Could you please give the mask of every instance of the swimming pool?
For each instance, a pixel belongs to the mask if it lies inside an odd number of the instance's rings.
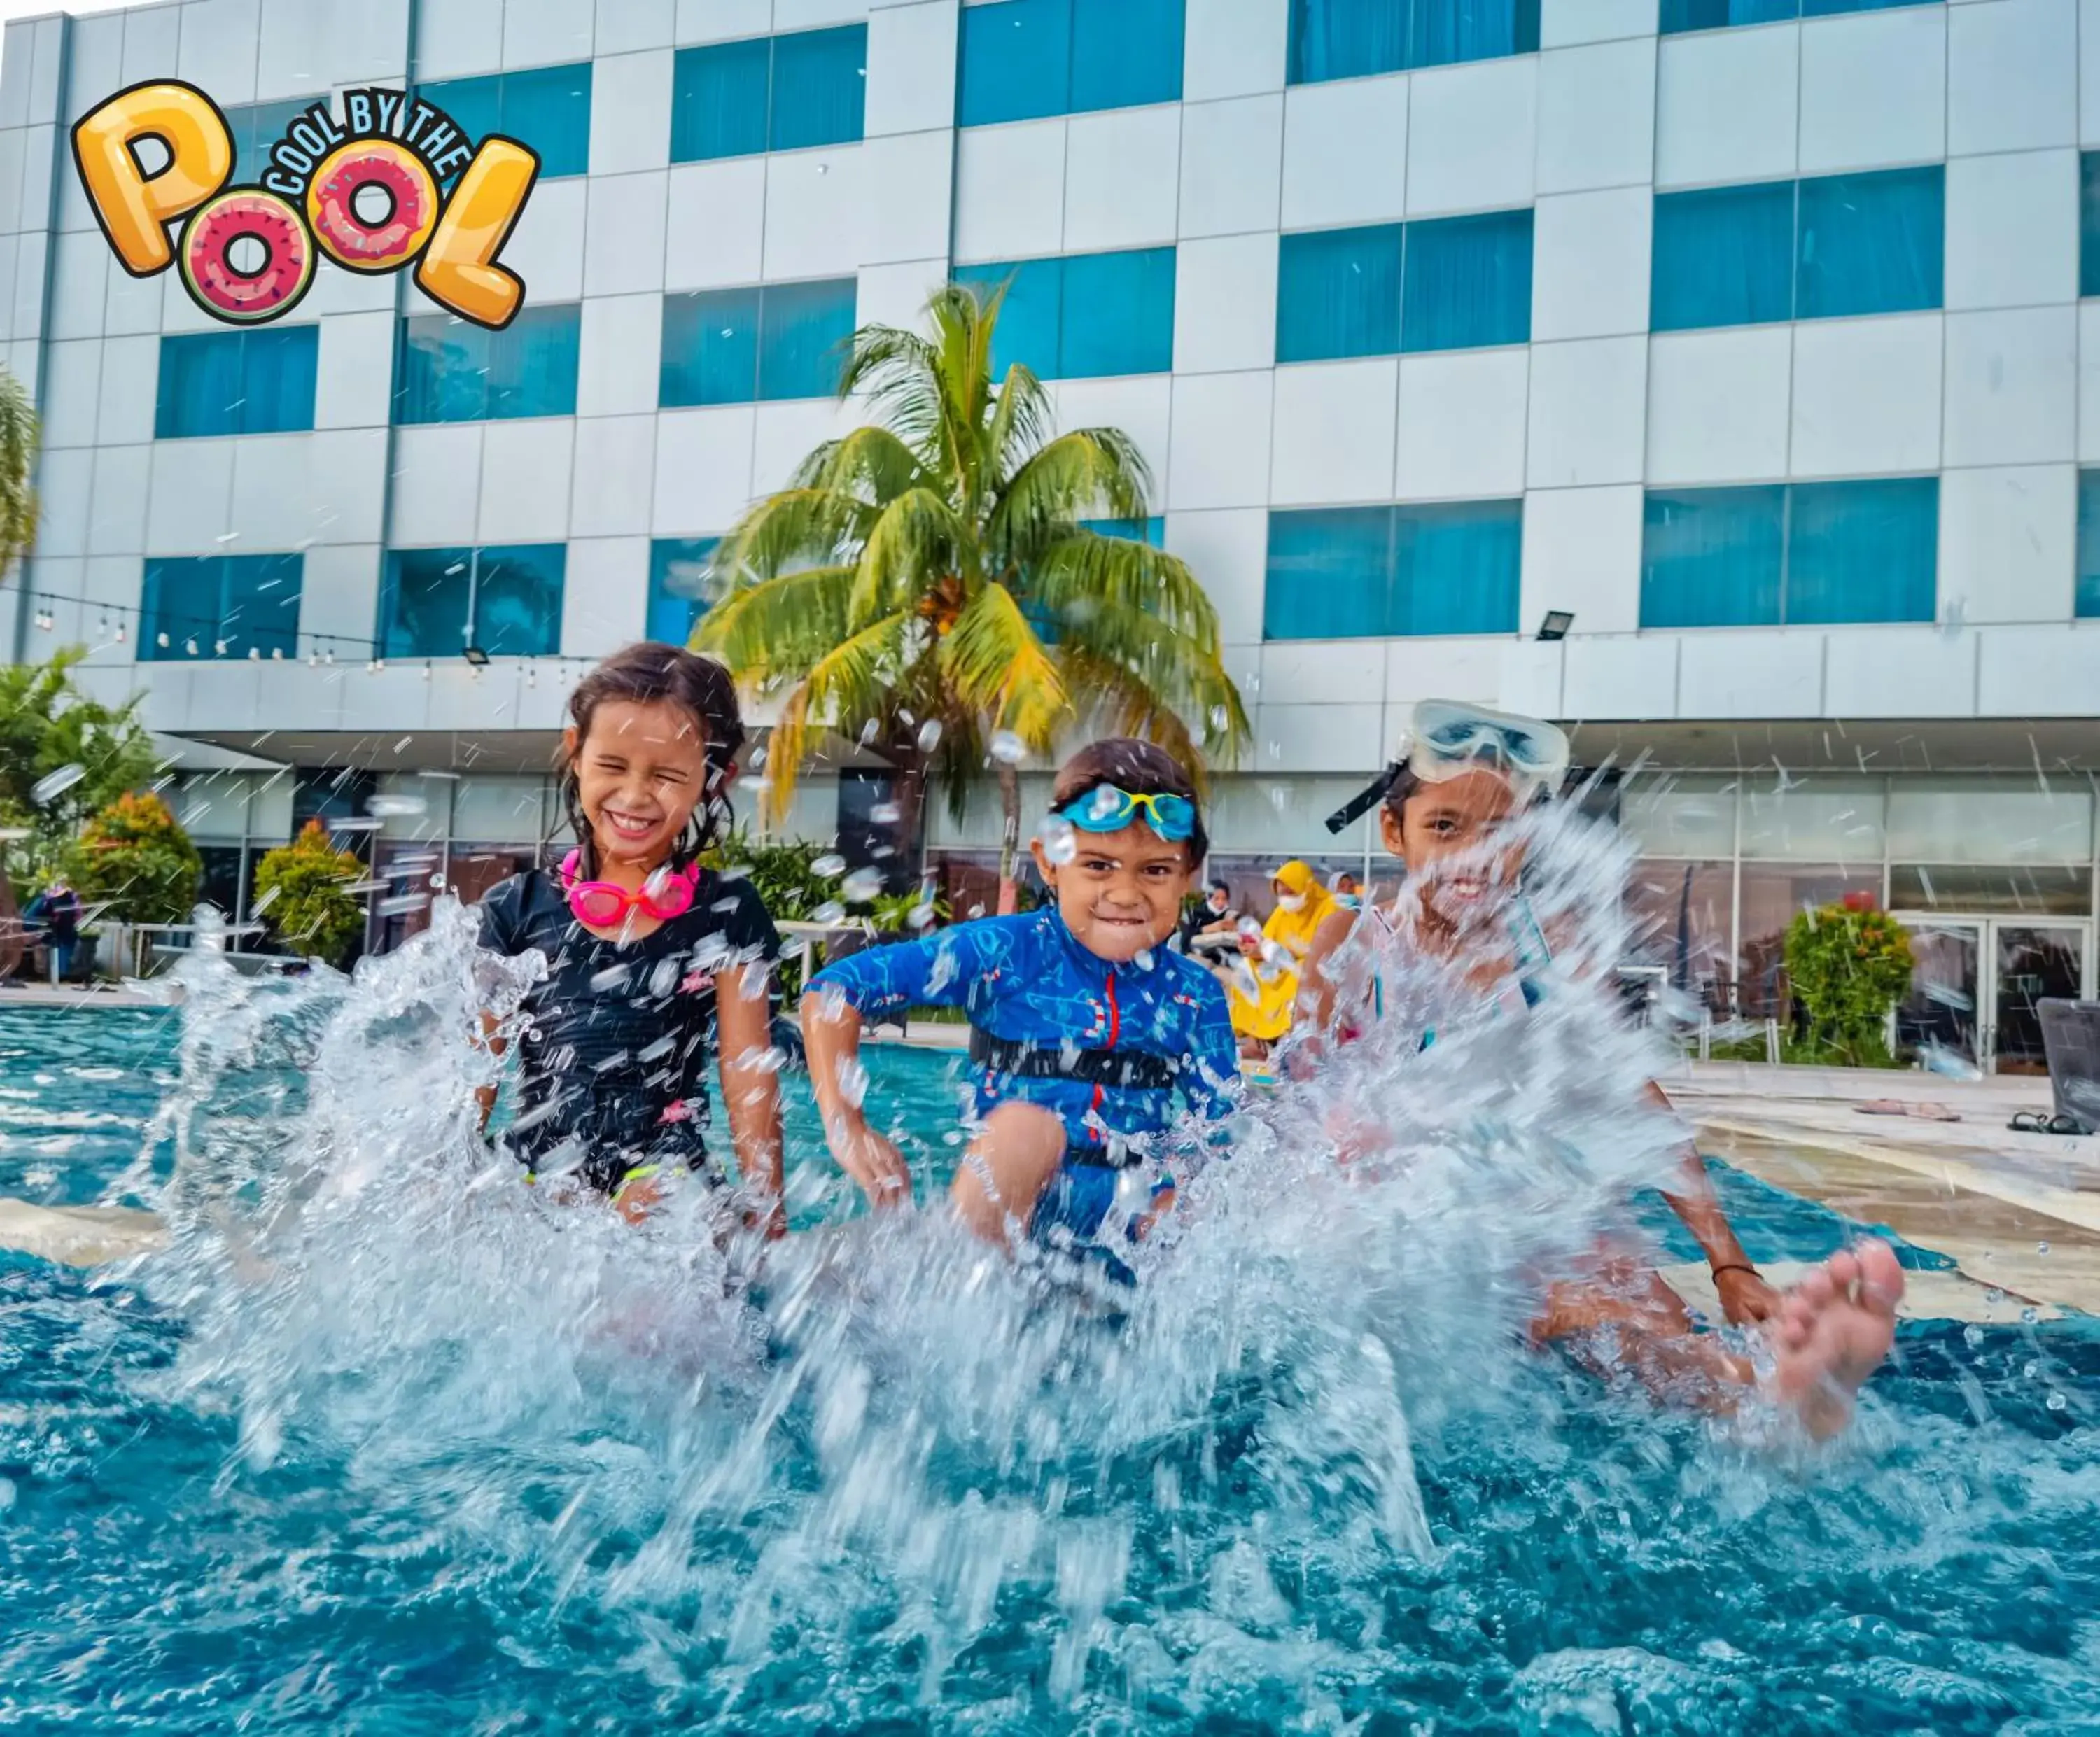
[[[551,1360],[538,1295],[560,1283],[560,1263],[472,1273],[461,1292],[495,1299],[461,1325],[443,1272],[400,1249],[398,1271],[360,1274],[357,1320],[292,1311],[263,1284],[249,1317],[139,1268],[84,1274],[0,1254],[0,1716],[21,1730],[953,1731],[2003,1732],[2027,1737],[2091,1730],[2100,1709],[2100,1344],[2087,1320],[1993,1329],[1909,1324],[1855,1444],[1814,1458],[1768,1453],[1512,1351],[1509,1373],[1400,1371],[1419,1399],[1404,1421],[1359,1414],[1374,1391],[1307,1339],[1131,1421],[1118,1373],[1158,1369],[1102,1321],[1040,1339],[1030,1300],[973,1364],[967,1337],[877,1281],[888,1254],[848,1234],[836,1258],[772,1300],[774,1346],[735,1373],[677,1336]],[[91,1201],[128,1168],[183,1069],[172,1014],[0,1008],[0,1193],[48,1203]],[[1724,1174],[1729,1202],[1754,1256],[1818,1256],[1844,1232],[1826,1210]],[[948,1057],[872,1052],[873,1089],[921,1131],[952,1121]],[[206,1108],[229,1121],[286,1116],[328,1081],[252,1053]],[[1407,1427],[1428,1547],[1396,1547],[1383,1519],[1396,1499],[1365,1444]],[[847,1210],[803,1133],[792,1157],[802,1223]],[[973,1394],[1020,1367],[1064,1387],[994,1408]],[[937,1171],[953,1151],[930,1134],[917,1154]],[[1252,1344],[1280,1295],[1238,1329]],[[521,1220],[505,1237],[570,1236]],[[798,1086],[790,1126],[813,1126]]]

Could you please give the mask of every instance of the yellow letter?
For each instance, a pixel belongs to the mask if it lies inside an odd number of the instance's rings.
[[[461,174],[415,273],[415,281],[430,297],[468,320],[493,330],[507,326],[522,306],[525,286],[521,278],[495,262],[525,205],[539,170],[538,155],[514,141],[492,135],[483,139],[473,161]]]
[[[165,226],[192,211],[218,192],[229,177],[233,162],[232,144],[224,118],[208,95],[185,82],[166,81],[138,85],[112,97],[77,123],[70,135],[78,172],[99,223],[126,271],[136,277],[149,276],[165,268],[174,258]],[[149,177],[134,153],[137,140],[157,138],[170,154],[167,165]]]

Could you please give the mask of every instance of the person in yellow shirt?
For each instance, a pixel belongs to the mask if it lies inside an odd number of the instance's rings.
[[[1298,970],[1326,919],[1337,908],[1332,897],[1307,863],[1293,859],[1278,869],[1273,879],[1277,904],[1259,934],[1244,933],[1240,945],[1248,972],[1235,972],[1229,999],[1233,1025],[1244,1051],[1259,1056],[1290,1029],[1298,990]],[[1253,994],[1248,993],[1247,972],[1251,972]]]

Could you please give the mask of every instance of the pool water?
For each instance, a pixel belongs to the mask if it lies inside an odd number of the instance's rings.
[[[0,1254],[0,1721],[24,1730],[1247,1732],[1970,1732],[2044,1737],[2100,1727],[2100,1338],[2086,1320],[1991,1329],[1907,1324],[1852,1440],[1819,1454],[1766,1447],[1509,1347],[1487,1366],[1419,1368],[1366,1338],[1263,1337],[1292,1306],[1254,1270],[1223,1377],[1171,1393],[1154,1347],[1111,1319],[1049,1326],[1050,1306],[989,1267],[898,1254],[832,1179],[801,1082],[788,1104],[799,1245],[836,1252],[773,1282],[751,1356],[692,1336],[601,1340],[575,1356],[558,1324],[619,1295],[602,1276],[576,1312],[562,1288],[598,1247],[576,1223],[519,1216],[425,1258],[429,1236],[377,1258],[367,1222],[342,1268],[219,1289],[239,1256],[174,1254],[95,1273]],[[50,1205],[145,1197],[184,1132],[167,1117],[192,1055],[174,1013],[0,1007],[0,1193]],[[227,1131],[290,1126],[341,1083],[259,1043],[192,1111]],[[934,1184],[954,1161],[951,1058],[880,1050],[870,1085]],[[1848,1233],[1832,1213],[1722,1169],[1718,1179],[1754,1257],[1817,1258]],[[899,1270],[981,1294],[997,1332],[882,1280]],[[338,1131],[307,1211],[352,1213]],[[660,1291],[681,1269],[651,1245],[632,1261]]]

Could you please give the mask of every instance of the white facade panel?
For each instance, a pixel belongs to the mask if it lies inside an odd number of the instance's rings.
[[[1829,630],[1824,706],[1831,716],[1864,718],[1965,717],[1974,715],[1976,691],[1976,640],[1973,635],[1943,633],[1931,628],[1878,627]]]
[[[1257,642],[1261,637],[1266,570],[1268,514],[1260,509],[1191,511],[1178,509],[1168,515],[1164,535],[1167,550],[1188,562],[1200,576],[1217,613],[1221,642]]]
[[[1560,706],[1566,716],[1577,720],[1633,720],[1665,718],[1677,715],[1678,640],[1655,636],[1614,636],[1607,637],[1570,639],[1567,643]]]
[[[1533,633],[1549,610],[1572,611],[1577,635],[1628,633],[1639,626],[1639,575],[1642,552],[1643,491],[1636,485],[1535,491],[1526,498],[1519,628]]]
[[[1795,334],[1791,473],[1798,477],[1824,477],[1933,470],[1940,464],[1942,317],[1934,313],[1846,320],[1802,322]]]
[[[660,289],[664,281],[668,185],[668,173],[654,171],[625,175],[589,178],[582,293],[593,297]]]
[[[1822,715],[1824,636],[1819,633],[1749,630],[1706,631],[1684,634],[1680,641],[1679,681],[1680,716],[1718,719],[1802,718]]]
[[[1268,499],[1272,416],[1277,377],[1266,371],[1181,376],[1172,381],[1173,439],[1167,484],[1178,511],[1226,507],[1260,507]]]
[[[953,174],[952,134],[927,132],[868,141],[859,147],[859,183],[866,205],[859,227],[863,239],[858,264],[914,260],[946,254],[949,244]]]
[[[768,158],[763,276],[770,281],[849,276],[865,253],[867,190],[862,146],[781,154]]]
[[[1050,388],[1060,430],[1094,427],[1118,428],[1133,439],[1154,480],[1150,506],[1155,514],[1173,505],[1169,468],[1173,380],[1167,374],[1077,380],[1053,382]]]
[[[1286,96],[1281,223],[1286,231],[1393,221],[1405,216],[1408,205],[1407,165],[1410,85],[1405,77],[1386,77],[1293,86]]]
[[[1987,0],[1983,3],[1953,7],[1948,11],[1948,151],[1957,156],[2072,145],[2078,137],[2078,53],[2076,0]]]
[[[1639,337],[1541,344],[1533,346],[1527,477],[1533,488],[1589,486],[1640,480],[1643,459],[1648,340]]]
[[[672,46],[677,37],[677,0],[596,0],[593,40],[597,54],[608,55]]]
[[[659,416],[652,531],[655,536],[702,536],[715,534],[735,522],[748,501],[755,427],[753,407],[733,406],[664,412]]]
[[[257,42],[259,29],[259,0],[188,0],[183,7],[176,76],[206,90],[223,106],[253,101],[256,96]]]
[[[1175,239],[1179,192],[1181,113],[1179,105],[1161,105],[1074,116],[1068,123],[1062,249],[1071,253],[1163,245]]]
[[[1485,499],[1520,496],[1524,483],[1529,357],[1524,348],[1404,357],[1400,363],[1396,470],[1392,493],[1398,500]]]
[[[603,175],[664,168],[668,165],[671,123],[673,56],[668,48],[598,59],[593,64],[589,161],[592,174]]]
[[[2095,693],[2100,692],[2100,623],[2068,628],[2059,623],[2044,627],[2009,628],[1982,636],[1978,683],[1978,709],[1981,716],[1996,717],[2090,716]]]
[[[869,138],[949,128],[954,121],[956,80],[958,12],[950,0],[920,0],[920,3],[882,7],[869,15],[865,130]]]
[[[1284,97],[1278,92],[1236,100],[1188,104],[1181,110],[1180,174],[1177,218],[1179,233],[1185,237],[1275,231],[1278,224],[1283,145]]]
[[[161,441],[153,446],[148,513],[147,550],[156,554],[206,554],[223,552],[224,537],[233,527],[227,524],[232,488],[236,442],[225,439]]]
[[[1391,359],[1297,365],[1277,371],[1270,499],[1276,505],[1311,505],[1378,501],[1388,498],[1393,475],[1397,400],[1397,364]]]
[[[662,320],[662,300],[653,294],[586,299],[583,303],[580,323],[577,412],[585,417],[655,411],[659,400]]]
[[[1540,57],[1538,76],[1536,187],[1540,195],[1648,184],[1653,174],[1657,44],[1652,37],[1640,37],[1547,51]]]
[[[1534,56],[1520,56],[1426,69],[1411,75],[1409,114],[1407,207],[1410,216],[1430,216],[1529,204],[1537,189],[1539,60]]]
[[[2044,463],[2069,459],[2075,447],[2076,315],[2067,305],[2061,308],[1948,315],[1944,461],[1948,465]]]
[[[1657,0],[1542,0],[1541,45],[1546,49],[1656,34],[1659,11]]]
[[[1973,623],[2065,622],[2073,615],[2077,526],[2076,471],[2070,464],[2049,466],[1950,470],[1941,482],[1939,592],[1943,615]]]
[[[484,434],[477,542],[496,544],[559,541],[569,536],[569,487],[573,472],[576,422],[567,418],[536,418],[490,423]]]
[[[1374,639],[1331,641],[1273,641],[1263,647],[1261,693],[1264,711],[1286,706],[1383,703],[1386,682],[1386,653],[1383,643]]]
[[[2077,152],[2067,149],[1953,159],[1946,170],[1946,306],[1952,310],[2027,306],[2077,299],[2079,276],[2079,163]]]
[[[1067,124],[1057,119],[964,130],[956,136],[956,187],[953,247],[957,261],[1001,261],[1051,254],[1062,250]]]
[[[573,491],[569,518],[571,534],[579,539],[646,534],[649,530],[655,470],[655,418],[652,414],[625,417],[580,418],[576,423]]]
[[[535,189],[504,252],[505,262],[525,281],[527,306],[577,299],[582,293],[586,261],[587,203],[602,195],[598,190],[623,187],[625,179],[593,183],[576,177],[545,183]],[[373,289],[391,291],[391,280],[375,279],[361,280]],[[335,273],[352,285],[361,281],[350,273]]]
[[[1290,0],[1188,0],[1185,16],[1184,99],[1191,102],[1282,90],[1286,84]]]
[[[426,78],[446,78],[497,71],[502,64],[504,0],[418,0],[417,57],[420,73]]]
[[[505,0],[502,42],[503,64],[507,68],[558,64],[590,58],[593,51],[593,7],[583,0]]]
[[[470,545],[475,540],[484,428],[480,425],[402,428],[395,433],[395,474],[388,542],[398,547]]]
[[[392,414],[392,381],[398,321],[390,311],[333,316],[321,322],[318,342],[315,415],[315,428],[385,427]],[[131,341],[157,347],[157,339],[148,339]],[[152,432],[149,415],[146,436]]]
[[[762,276],[766,202],[766,159],[756,156],[674,166],[668,174],[664,288],[673,290],[729,287],[758,282]]]
[[[1177,249],[1174,360],[1176,372],[1185,374],[1269,368],[1275,360],[1278,238],[1273,231],[1182,242]]]
[[[1948,79],[1946,53],[1948,7],[1927,5],[1805,21],[1801,32],[1799,172],[1807,174],[1886,167],[1936,159],[1945,153]]]
[[[564,587],[561,646],[565,656],[599,658],[642,636],[646,620],[650,565],[650,543],[645,536],[597,537],[579,536],[570,543]]]
[[[1785,477],[1788,464],[1790,403],[1789,381],[1795,333],[1789,326],[1658,333],[1650,346],[1646,475],[1651,484],[1674,485],[1766,480]]]
[[[145,552],[154,447],[146,445],[123,447],[104,446],[95,453],[92,508],[88,531],[88,552],[92,556],[130,555]]]
[[[1798,162],[1799,25],[1779,24],[1667,37],[1661,43],[1657,72],[1655,183],[1659,188],[1785,178],[1795,174]]]

